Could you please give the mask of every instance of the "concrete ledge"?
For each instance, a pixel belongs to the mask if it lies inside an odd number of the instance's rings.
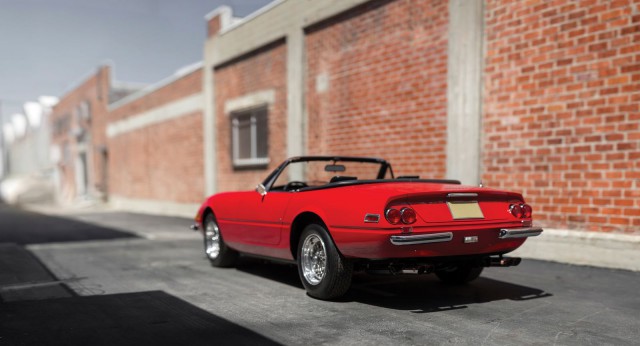
[[[225,114],[230,115],[232,112],[244,110],[264,105],[271,105],[275,103],[276,94],[274,89],[263,90],[254,92],[237,98],[226,101],[224,107]]]
[[[197,93],[172,102],[115,122],[110,123],[107,127],[106,133],[108,138],[112,138],[122,134],[143,128],[183,116],[192,114],[193,112],[202,111],[203,103],[203,98],[202,93]]]
[[[609,268],[623,269],[635,271],[640,271],[640,235],[634,235],[551,229],[545,229],[540,237],[529,238],[522,247],[510,254],[527,258],[581,265]]]
[[[170,216],[194,218],[201,204],[180,203],[168,201],[141,199],[135,199],[118,196],[110,196],[109,203],[112,208],[123,211],[127,211],[145,214]]]

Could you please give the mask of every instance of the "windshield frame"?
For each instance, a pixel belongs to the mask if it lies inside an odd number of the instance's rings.
[[[286,160],[281,164],[263,181],[262,185],[265,187],[266,191],[270,191],[273,185],[281,174],[289,164],[299,162],[324,161],[334,164],[338,162],[352,162],[375,163],[380,164],[380,168],[377,175],[376,180],[384,180],[388,171],[391,179],[394,179],[393,171],[390,164],[386,160],[378,158],[366,157],[333,156],[305,156],[301,157],[295,157]]]

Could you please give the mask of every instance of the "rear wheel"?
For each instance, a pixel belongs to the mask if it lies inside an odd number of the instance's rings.
[[[352,263],[346,259],[340,254],[323,226],[316,224],[310,224],[303,231],[298,245],[297,258],[299,276],[308,294],[313,297],[326,300],[336,298],[345,294],[350,287],[353,269]]]
[[[204,251],[211,264],[216,267],[229,267],[234,265],[238,257],[238,253],[234,250],[229,248],[224,242],[217,223],[213,214],[208,214],[204,223]]]
[[[442,281],[446,283],[455,284],[462,284],[473,281],[478,278],[483,270],[483,267],[479,266],[475,263],[461,263],[446,269],[440,270],[435,271],[436,276]]]

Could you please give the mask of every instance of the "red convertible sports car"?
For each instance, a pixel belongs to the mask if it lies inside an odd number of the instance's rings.
[[[441,280],[451,283],[465,283],[477,278],[484,267],[493,266],[507,267],[519,264],[520,258],[502,256],[518,248],[527,237],[540,235],[543,229],[532,226],[532,210],[520,194],[480,187],[462,186],[459,181],[447,180],[421,179],[417,176],[394,176],[390,163],[378,158],[312,156],[289,158],[278,167],[253,191],[219,193],[208,198],[199,209],[192,229],[201,231],[204,238],[204,252],[213,265],[219,267],[233,266],[240,253],[297,263],[300,278],[309,295],[321,299],[331,299],[343,295],[349,288],[353,271],[389,272],[394,274],[409,273],[435,273]]]

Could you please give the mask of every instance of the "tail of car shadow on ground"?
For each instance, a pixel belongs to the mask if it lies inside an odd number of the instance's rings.
[[[143,345],[147,344],[162,345],[196,345],[205,344],[228,345],[279,345],[276,342],[248,329],[196,307],[178,298],[161,291],[150,291],[122,294],[52,299],[46,300],[5,303],[0,305],[0,343],[34,345],[42,344],[97,345]]]
[[[502,300],[520,301],[550,297],[553,295],[540,289],[519,285],[482,276],[473,282],[461,285],[454,285],[443,283],[433,275],[376,275],[364,273],[358,273],[353,276],[352,286],[345,296],[338,300],[344,302],[357,302],[397,310],[405,310],[417,313],[426,313],[462,309],[466,308],[470,305]],[[283,283],[300,289],[300,294],[304,294],[304,289],[301,283],[295,265],[276,263],[245,257],[235,269],[254,275]]]
[[[464,309],[473,304],[480,304],[503,300],[521,301],[551,297],[551,294],[540,289],[524,286],[484,277],[479,278],[470,283],[459,285],[454,285],[441,282],[433,275],[423,275],[388,277],[361,275],[354,277],[354,285],[345,298],[354,300],[362,303],[398,310],[405,310],[417,313],[428,313]]]
[[[123,238],[137,238],[136,234],[117,229],[104,227],[93,224],[86,223],[61,217],[57,217],[40,214],[19,209],[0,203],[0,243],[12,243],[22,245],[47,243],[118,239]]]

